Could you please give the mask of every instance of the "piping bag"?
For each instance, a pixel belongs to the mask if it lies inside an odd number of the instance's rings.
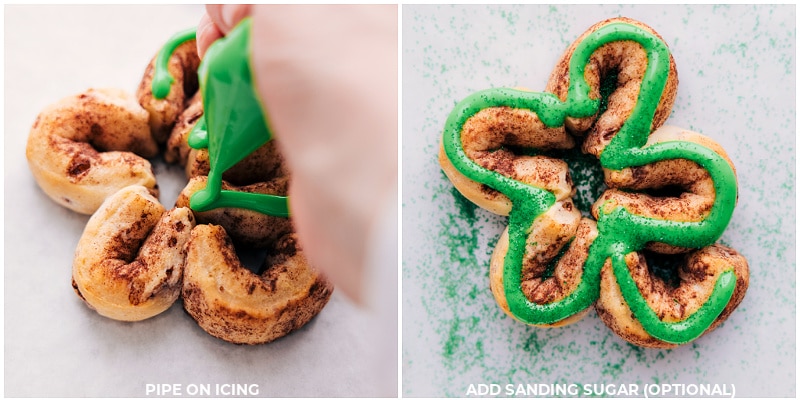
[[[187,138],[189,146],[196,149],[208,148],[210,168],[206,187],[193,194],[190,200],[190,208],[199,212],[225,207],[247,209],[272,216],[289,217],[288,198],[283,196],[222,190],[222,174],[257,149],[273,138],[262,103],[253,86],[251,40],[252,19],[246,17],[224,37],[217,40],[209,47],[198,68],[198,80],[203,103],[204,114],[197,122]],[[174,80],[169,74],[167,67],[171,54],[181,44],[196,37],[195,28],[175,34],[157,55],[155,72],[152,85],[153,94],[157,99],[166,97]]]

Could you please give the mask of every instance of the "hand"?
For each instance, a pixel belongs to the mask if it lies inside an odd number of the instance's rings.
[[[198,27],[197,43],[201,56],[213,41],[224,35],[246,16],[253,17],[252,48],[254,79],[275,135],[281,145],[291,171],[290,206],[298,235],[311,264],[323,271],[339,288],[356,301],[364,300],[365,263],[375,231],[383,213],[397,211],[397,23],[396,6],[321,6],[209,5]],[[394,256],[371,268],[395,268],[397,264]]]

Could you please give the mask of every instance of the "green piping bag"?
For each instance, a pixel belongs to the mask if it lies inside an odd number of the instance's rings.
[[[205,211],[222,207],[243,208],[274,216],[289,217],[288,198],[283,196],[222,190],[222,174],[257,149],[273,138],[264,109],[253,85],[251,62],[251,40],[252,20],[246,17],[228,35],[214,42],[208,49],[198,69],[198,77],[205,114],[196,124],[188,138],[189,145],[195,149],[208,148],[210,168],[206,187],[195,193],[190,200],[190,207],[196,211]],[[178,46],[174,42],[190,40],[195,36],[183,32],[176,34],[161,51],[171,53]],[[156,68],[166,70],[166,63],[161,66],[157,63]],[[161,89],[157,93],[164,93],[163,98],[170,91]],[[163,57],[160,53],[157,59],[169,60],[169,56]],[[153,94],[157,92],[154,80]]]

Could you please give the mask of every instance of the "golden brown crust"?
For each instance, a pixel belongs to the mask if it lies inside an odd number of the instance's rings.
[[[262,248],[268,246],[279,238],[293,231],[290,218],[275,217],[249,210],[232,208],[220,208],[202,212],[195,212],[198,223],[220,225],[231,238],[236,245],[251,248]],[[262,182],[241,187],[237,187],[223,181],[222,189],[253,193],[268,194],[286,196],[288,189],[288,178],[279,178],[268,182]],[[193,177],[180,194],[176,202],[176,207],[189,207],[189,201],[192,195],[206,186],[207,177],[203,176]]]
[[[148,111],[150,117],[149,121],[153,136],[158,143],[165,143],[178,117],[184,110],[198,89],[197,69],[200,63],[195,40],[190,40],[177,47],[170,58],[168,65],[168,71],[175,80],[168,95],[163,99],[156,99],[152,92],[152,80],[154,75],[156,55],[151,61],[146,69],[137,91],[137,97],[142,107]]]
[[[287,196],[289,178],[283,157],[275,140],[271,140],[246,157],[223,174],[222,190]],[[195,212],[198,221],[203,224],[213,224],[222,226],[236,245],[251,248],[262,248],[275,242],[279,237],[292,231],[291,221],[287,218],[275,217],[244,209],[228,208],[220,208],[202,212]],[[200,97],[196,95],[190,105],[180,117],[168,142],[168,154],[172,154],[170,161],[177,162],[185,166],[187,175],[190,180],[177,199],[176,206],[189,207],[191,196],[206,186],[209,169],[208,153],[206,149],[199,150],[190,148],[187,141],[189,133],[203,112]]]
[[[203,115],[203,106],[201,92],[197,91],[188,102],[185,109],[180,114],[177,119],[168,138],[164,155],[165,162],[185,166],[192,150],[189,146],[187,141],[189,135],[194,127]]]
[[[598,199],[592,207],[592,215],[597,219],[601,207],[611,209],[617,206],[622,206],[633,214],[655,219],[685,222],[699,222],[706,218],[710,212],[716,198],[713,180],[706,170],[694,162],[684,159],[669,159],[638,167],[626,168],[619,171],[604,169],[606,183],[609,188]],[[707,137],[695,132],[671,126],[662,126],[651,134],[644,148],[660,143],[675,141],[698,143],[714,151],[726,160],[733,169],[733,164],[719,144]],[[658,242],[647,243],[647,249],[664,254],[686,253],[692,249],[673,246]],[[658,192],[667,189],[663,194]]]
[[[574,195],[574,190],[566,163],[560,160],[544,156],[531,156],[515,153],[512,148],[566,149],[575,146],[572,138],[561,128],[548,128],[541,122],[536,114],[527,110],[495,107],[482,110],[465,122],[461,135],[461,141],[467,156],[482,167],[516,180],[554,192],[559,201]],[[454,167],[444,152],[444,146],[440,143],[439,162],[444,172],[463,195],[478,205],[497,214],[506,215],[510,212],[511,202],[506,196],[487,186],[469,179]]]
[[[182,290],[185,309],[205,331],[214,336],[229,342],[240,344],[256,344],[269,342],[281,337],[303,326],[321,310],[329,299],[333,289],[325,278],[309,266],[293,234],[287,234],[274,243],[265,271],[258,276],[242,266],[228,237],[221,227],[213,225],[199,225],[193,231],[189,245]]]
[[[207,176],[210,168],[207,149],[193,149],[188,144],[188,138],[195,125],[203,115],[203,104],[199,91],[188,102],[186,107],[177,119],[169,137],[165,154],[165,161],[185,167],[186,175],[190,179],[197,176]],[[288,171],[277,141],[273,139],[257,149],[228,170],[223,173],[223,179],[235,185],[242,186],[258,182],[264,182],[280,177],[288,176]]]
[[[585,78],[590,87],[590,98],[600,99],[600,85],[603,77],[613,72],[617,72],[617,80],[614,91],[609,97],[607,110],[602,115],[583,118],[567,118],[565,126],[570,133],[581,136],[586,135],[583,145],[584,152],[599,156],[632,112],[647,65],[647,55],[639,43],[627,41],[620,41],[606,44],[600,47],[593,53],[585,70]],[[566,98],[569,86],[569,64],[572,56],[579,43],[585,38],[602,27],[615,22],[625,22],[641,28],[660,38],[662,37],[650,27],[638,21],[624,17],[618,17],[599,22],[591,27],[571,44],[559,60],[551,75],[545,90],[558,96],[564,102]],[[676,66],[671,54],[669,75],[650,129],[655,130],[664,123],[669,115],[677,93],[678,80]]]
[[[580,213],[564,210],[562,205],[557,204],[536,220],[527,239],[527,248],[523,265],[521,288],[528,300],[538,304],[546,304],[559,301],[576,289],[581,280],[585,262],[588,256],[589,248],[598,234],[595,221],[585,218],[580,219]],[[514,317],[510,310],[506,299],[503,280],[504,261],[508,251],[509,239],[507,227],[496,246],[490,262],[490,287],[498,304],[509,316]],[[585,316],[587,310],[552,324],[535,325],[542,327],[556,327],[563,326],[576,322]],[[547,265],[557,256],[564,245],[568,245],[567,250],[556,264],[551,277],[543,278]]]
[[[252,183],[269,181],[276,178],[289,176],[289,172],[277,141],[273,139],[260,147],[223,173],[223,179],[235,185],[244,186]],[[208,175],[210,167],[207,149],[190,149],[186,163],[186,173],[188,178]]]
[[[155,177],[150,164],[144,157],[154,157],[158,151],[157,145],[150,136],[147,113],[126,92],[115,89],[90,89],[83,93],[65,98],[47,108],[40,113],[32,127],[28,138],[26,154],[31,172],[42,190],[57,203],[79,213],[92,214],[105,199],[122,188],[131,185],[141,185],[147,187],[154,195],[158,194]]]
[[[631,253],[624,258],[638,288],[651,308],[662,321],[675,322],[685,319],[699,309],[712,293],[717,279],[723,272],[732,269],[737,277],[736,287],[732,296],[727,305],[704,334],[711,331],[721,324],[742,301],[749,284],[749,272],[747,260],[736,251],[723,245],[715,244],[695,251],[687,255],[685,261],[679,267],[680,283],[675,286],[670,285],[652,274],[648,269],[647,260],[639,253]],[[599,317],[605,324],[626,341],[643,347],[672,348],[678,345],[659,340],[647,333],[631,311],[623,297],[613,272],[611,264],[607,262],[601,273],[600,297],[595,306]]]
[[[195,223],[190,209],[178,208],[165,212],[163,207],[143,186],[131,186],[122,189],[107,200],[90,219],[85,228],[77,247],[73,264],[73,287],[80,298],[100,314],[109,318],[125,321],[136,321],[152,317],[164,311],[178,298],[186,250],[185,246]]]

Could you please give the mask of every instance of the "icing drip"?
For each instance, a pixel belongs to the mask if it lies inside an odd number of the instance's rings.
[[[163,99],[167,97],[170,91],[171,87],[175,80],[168,70],[168,66],[169,60],[174,51],[182,44],[188,41],[196,39],[196,28],[191,28],[177,33],[171,37],[159,51],[156,57],[154,70],[154,74],[151,85],[153,96],[157,99]]]

